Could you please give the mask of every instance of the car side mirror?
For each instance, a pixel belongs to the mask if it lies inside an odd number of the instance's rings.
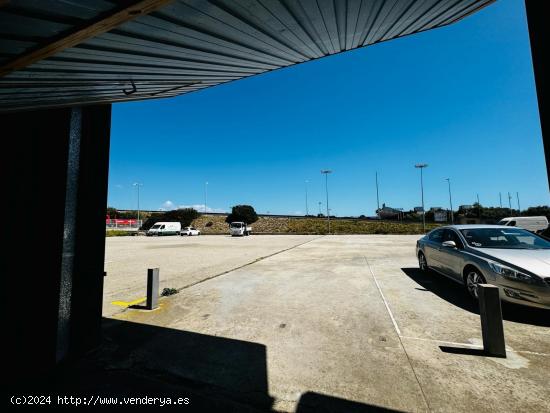
[[[455,241],[450,240],[448,241],[444,241],[442,244],[443,247],[450,248],[457,248]]]

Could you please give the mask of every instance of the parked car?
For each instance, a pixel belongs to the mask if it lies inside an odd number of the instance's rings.
[[[425,272],[433,270],[465,286],[469,294],[476,299],[478,298],[478,284],[488,283],[499,287],[501,300],[528,306],[550,309],[550,242],[535,234],[523,229],[507,226],[483,225],[453,225],[435,229],[417,241],[416,252],[420,269]]]
[[[532,232],[539,233],[544,231],[548,228],[549,224],[548,220],[546,216],[527,216],[523,217],[510,217],[504,218],[497,224],[500,225],[511,226],[521,228]]]
[[[151,236],[158,235],[156,236],[172,235],[176,235],[180,234],[181,228],[181,222],[156,222],[146,233],[147,236]]]
[[[185,227],[181,230],[180,235],[183,236],[195,236],[201,235],[201,232],[195,228],[193,227]]]
[[[247,236],[251,234],[252,228],[249,226],[244,222],[232,222],[230,225],[230,235],[233,236]]]

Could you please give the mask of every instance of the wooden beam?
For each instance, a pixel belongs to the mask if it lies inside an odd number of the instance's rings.
[[[126,6],[122,9],[118,7],[82,25],[61,34],[53,38],[46,44],[40,45],[35,48],[25,52],[14,59],[4,64],[0,68],[0,77],[17,70],[22,69],[36,62],[44,59],[66,49],[74,46],[88,39],[108,31],[126,22],[142,15],[145,15],[173,1],[174,0],[140,0],[129,6]]]

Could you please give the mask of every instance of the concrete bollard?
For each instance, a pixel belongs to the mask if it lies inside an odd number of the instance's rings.
[[[487,355],[506,358],[505,340],[504,335],[502,313],[501,304],[499,294],[499,288],[493,285],[487,284],[478,284],[478,291],[480,314],[484,351]]]
[[[158,308],[159,288],[159,268],[148,269],[147,278],[147,291],[146,310],[152,310]]]

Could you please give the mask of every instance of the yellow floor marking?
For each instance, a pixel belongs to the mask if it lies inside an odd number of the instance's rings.
[[[138,304],[144,301],[146,301],[146,297],[142,297],[142,298],[132,301],[128,302],[122,301],[115,301],[110,304],[115,305],[123,307],[127,307]]]

